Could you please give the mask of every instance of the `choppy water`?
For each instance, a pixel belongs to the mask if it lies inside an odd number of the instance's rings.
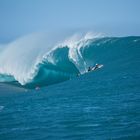
[[[59,72],[66,70],[65,74],[61,74],[60,81],[61,83],[49,86],[42,85],[44,86],[38,90],[30,89],[25,89],[18,86],[20,85],[14,86],[6,83],[0,84],[0,139],[5,140],[17,139],[18,140],[62,140],[104,140],[140,140],[140,61],[140,37],[128,37],[126,38],[106,38],[92,41],[87,47],[83,47],[87,49],[81,49],[81,53],[87,63],[90,64],[100,63],[105,65],[102,69],[83,75],[79,77],[75,76],[79,71],[82,73],[85,66],[80,68],[81,60],[78,64],[73,61],[68,61],[67,66],[72,67],[72,72],[70,74],[70,69],[59,69]],[[43,67],[43,71],[48,68],[46,63]],[[41,82],[31,82],[34,85],[43,83]],[[34,76],[34,80],[41,76],[39,72],[36,78]],[[48,76],[48,73],[43,73],[46,77]],[[63,64],[66,59],[62,59]],[[61,56],[59,52],[57,56]],[[73,63],[75,65],[68,65]],[[54,69],[56,70],[58,73],[58,69]],[[66,79],[63,79],[65,75]],[[54,71],[53,67],[51,67]]]

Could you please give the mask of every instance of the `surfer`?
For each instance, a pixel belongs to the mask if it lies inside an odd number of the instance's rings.
[[[91,68],[94,70],[98,69],[99,68],[99,64],[96,64],[95,67]]]
[[[95,70],[99,68],[100,68],[101,65],[97,64],[93,67],[88,66],[90,67],[88,67],[88,72]]]

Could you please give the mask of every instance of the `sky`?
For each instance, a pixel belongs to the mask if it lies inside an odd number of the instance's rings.
[[[43,32],[64,31],[77,31],[84,30],[102,33],[108,36],[133,36],[131,35],[140,36],[140,0],[0,0],[0,42],[7,42],[15,39],[18,37],[26,35],[31,33],[38,32]]]

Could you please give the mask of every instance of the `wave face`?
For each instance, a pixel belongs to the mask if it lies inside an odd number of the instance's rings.
[[[127,64],[129,62],[136,57],[139,57],[140,47],[140,37],[95,37],[91,35],[87,34],[83,36],[79,36],[75,35],[63,41],[58,40],[56,41],[51,41],[45,37],[39,36],[37,35],[24,37],[13,42],[3,47],[0,52],[0,82],[4,82],[18,85],[19,86],[24,86],[28,88],[33,88],[39,86],[47,86],[56,83],[71,79],[71,78],[76,77],[78,73],[82,73],[86,72],[88,67],[96,64],[94,63],[104,64],[104,66],[110,68],[111,70],[115,70],[119,69],[119,63],[124,68]]]

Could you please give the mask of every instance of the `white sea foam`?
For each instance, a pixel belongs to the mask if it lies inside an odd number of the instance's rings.
[[[81,54],[80,49],[86,41],[86,40],[95,38],[97,35],[95,37],[95,35],[91,33],[83,34],[75,34],[70,37],[66,39],[59,40],[60,37],[56,37],[52,36],[52,37],[45,34],[38,33],[40,34],[34,34],[30,35],[20,38],[15,41],[11,43],[6,45],[4,50],[0,52],[0,74],[13,76],[15,80],[19,82],[21,85],[25,85],[27,83],[31,82],[34,77],[35,77],[39,70],[38,66],[45,58],[50,64],[51,62],[54,66],[56,60],[53,59],[55,58],[49,55],[49,54],[58,48],[62,48],[66,45],[69,49],[68,57],[71,62],[74,63],[78,70],[82,73],[86,70],[86,63],[83,58]]]

